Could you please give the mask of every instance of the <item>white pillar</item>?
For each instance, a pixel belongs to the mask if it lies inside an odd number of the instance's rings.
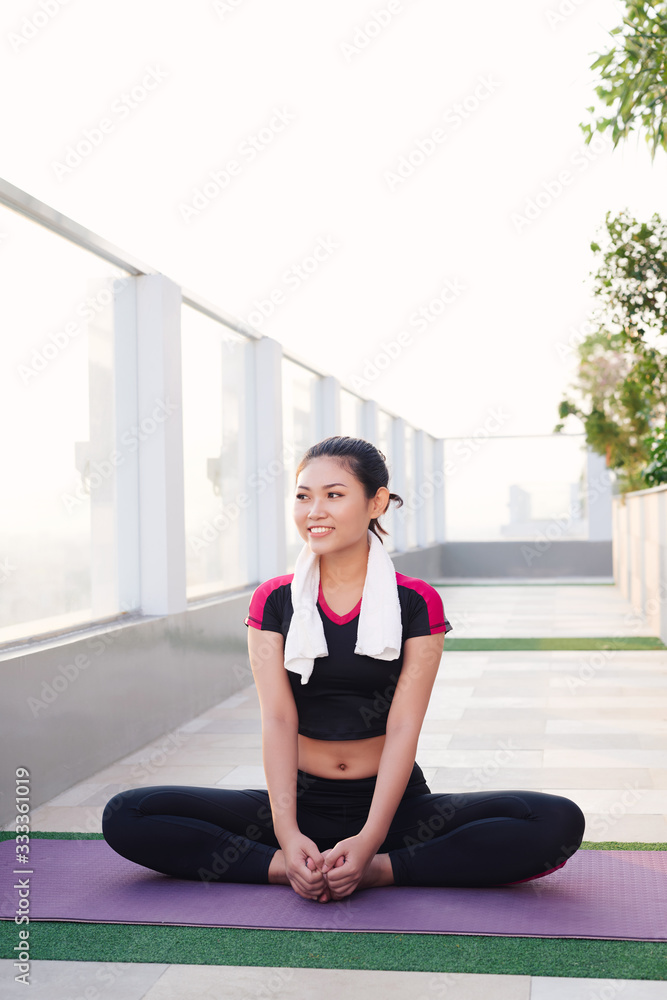
[[[325,376],[318,379],[316,386],[316,432],[318,441],[340,433],[340,383],[334,376]]]
[[[116,446],[119,452],[119,461],[116,467],[116,508],[118,607],[121,612],[142,607],[140,551],[139,490],[139,468],[136,432],[131,429],[138,427],[137,278],[124,278],[115,282],[114,319],[114,359],[115,381],[114,403]]]
[[[137,447],[139,478],[139,539],[142,611],[146,614],[163,615],[180,612],[186,609],[186,565],[185,548],[181,352],[181,292],[179,286],[163,275],[142,275],[136,278],[137,352]]]
[[[378,439],[378,403],[374,400],[364,400],[362,403],[362,429],[361,434],[364,439],[369,441],[377,447]]]
[[[258,580],[263,581],[284,573],[286,564],[285,475],[282,410],[282,349],[280,343],[267,336],[254,342],[255,368],[257,486],[256,505],[256,527]]]
[[[397,417],[392,419],[392,448],[393,452],[392,461],[393,469],[391,491],[396,493],[406,501],[404,508],[395,509],[393,524],[394,543],[396,551],[401,552],[407,549],[406,517],[410,516],[405,495],[407,483],[405,465],[406,458],[405,451],[405,419]]]
[[[612,478],[609,470],[606,466],[605,456],[598,454],[588,446],[586,460],[586,470],[587,488],[590,492],[587,505],[588,511],[588,540],[608,540],[612,538]]]
[[[434,493],[432,501],[434,505],[434,520],[435,542],[440,543],[446,541],[446,488],[445,465],[445,443],[443,438],[434,438]]]
[[[419,429],[414,432],[414,443],[415,471],[414,469],[415,485],[414,496],[412,500],[414,507],[413,513],[416,523],[416,543],[418,547],[425,547],[427,543],[426,538],[426,505],[431,501],[424,496],[425,488],[425,476],[424,455],[426,431]]]

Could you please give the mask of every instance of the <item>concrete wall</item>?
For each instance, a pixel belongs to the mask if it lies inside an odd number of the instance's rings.
[[[517,579],[575,577],[613,577],[612,541],[565,540],[555,541],[513,541],[445,542],[442,546],[441,576],[447,578],[485,577]]]
[[[667,644],[667,485],[647,490],[638,491],[615,497],[613,501],[613,554],[614,578],[624,596],[630,601],[634,611],[642,616],[653,634]]]
[[[2,653],[3,696],[0,708],[0,727],[3,737],[0,826],[10,822],[14,814],[12,792],[16,767],[29,769],[32,808],[180,725],[251,682],[244,617],[247,613],[249,591],[169,616],[144,617],[69,634],[60,639]]]

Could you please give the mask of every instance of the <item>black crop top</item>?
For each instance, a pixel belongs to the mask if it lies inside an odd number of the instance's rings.
[[[298,732],[304,736],[322,740],[355,740],[385,734],[387,717],[402,665],[404,641],[408,638],[451,631],[452,626],[446,618],[441,597],[433,587],[421,580],[408,577],[397,572],[396,576],[402,621],[402,639],[400,655],[396,660],[382,660],[354,653],[361,602],[345,616],[336,615],[326,604],[320,583],[318,609],[322,621],[328,652],[327,657],[316,657],[308,683],[302,685],[300,673],[287,671],[297,708],[299,723]],[[286,639],[293,612],[290,574],[274,578],[260,585],[252,595],[245,624],[261,630],[280,632]]]

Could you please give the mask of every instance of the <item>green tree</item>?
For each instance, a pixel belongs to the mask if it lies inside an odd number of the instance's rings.
[[[558,412],[562,420],[573,414],[583,421],[588,442],[595,452],[605,455],[608,467],[619,470],[619,487],[622,492],[657,485],[667,480],[667,224],[655,213],[648,223],[638,223],[626,210],[616,217],[607,212],[604,247],[593,241],[591,248],[601,259],[594,280],[593,292],[600,301],[592,317],[593,331],[578,345],[579,365],[570,395],[561,401]],[[565,426],[561,421],[554,429],[558,433]]]
[[[592,124],[581,123],[580,126],[589,144],[594,131],[604,132],[610,129],[614,147],[636,127],[644,131],[653,159],[658,148],[667,149],[667,136],[664,125],[667,96],[667,3],[654,0],[643,2],[631,2],[627,0],[627,16],[623,18],[623,23],[609,32],[616,37],[616,44],[611,50],[598,56],[590,68],[594,70],[599,69],[601,82],[595,89],[601,102],[612,110],[609,117],[597,117]],[[589,107],[588,111],[595,115],[595,107]]]

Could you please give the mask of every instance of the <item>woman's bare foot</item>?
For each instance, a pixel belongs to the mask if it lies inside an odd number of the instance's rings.
[[[274,854],[271,859],[268,871],[268,880],[269,884],[276,884],[289,885],[290,883],[287,877],[285,868],[283,851],[279,849]]]
[[[274,854],[271,859],[268,871],[268,880],[269,884],[291,885],[286,873],[283,850],[278,849]],[[322,902],[328,902],[331,898],[328,886],[317,899]],[[308,866],[310,870],[315,870],[311,859],[309,859]]]
[[[390,859],[388,854],[375,854],[364,876],[360,882],[358,888],[378,887],[394,884],[393,871]],[[291,885],[286,873],[283,852],[279,849],[274,854],[271,860],[268,871],[268,880],[269,884]],[[331,893],[327,886],[318,898],[318,902],[326,902],[331,900]],[[337,860],[335,867],[344,864],[344,857],[340,856]],[[321,852],[324,859],[329,854],[330,850]]]
[[[389,856],[390,855],[386,853],[375,855],[359,884],[357,888],[363,888],[385,886],[394,884],[393,870]]]

